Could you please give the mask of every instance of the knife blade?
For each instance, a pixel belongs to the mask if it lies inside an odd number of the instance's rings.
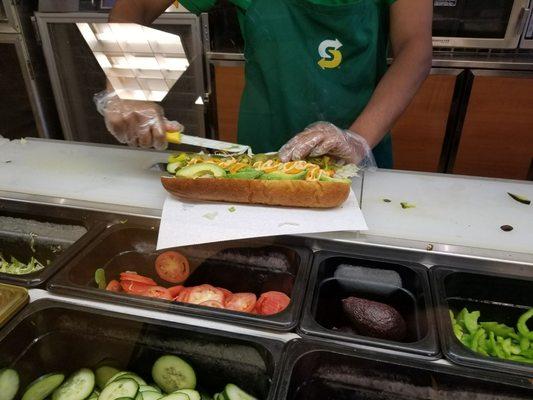
[[[210,139],[187,135],[180,132],[166,132],[166,138],[169,143],[191,145],[197,147],[205,148],[239,154],[247,153],[251,155],[251,149],[249,146],[232,143]]]

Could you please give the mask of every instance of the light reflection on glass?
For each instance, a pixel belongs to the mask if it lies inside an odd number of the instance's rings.
[[[171,88],[189,67],[189,62],[179,36],[136,24],[114,23],[77,23],[78,28],[118,96],[123,99],[161,101],[168,93]]]

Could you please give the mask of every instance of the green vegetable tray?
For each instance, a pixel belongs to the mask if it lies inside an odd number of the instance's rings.
[[[451,361],[461,365],[527,376],[533,376],[533,303],[533,275],[523,273],[526,269],[508,265],[498,271],[490,267],[482,272],[466,269],[436,266],[430,270],[430,277],[437,310],[437,321],[442,349],[445,356]]]

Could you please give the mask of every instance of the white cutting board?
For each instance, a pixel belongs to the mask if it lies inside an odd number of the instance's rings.
[[[400,171],[378,171],[365,174],[362,202],[362,207],[369,229],[368,234],[421,241],[429,243],[438,243],[526,253],[533,253],[533,202],[530,206],[517,203],[506,192],[522,195],[533,201],[533,182],[510,181],[474,178],[437,174],[408,173]],[[408,202],[414,204],[416,208],[402,209],[400,202]],[[514,229],[510,232],[504,232],[499,228],[503,225],[511,225]],[[383,202],[384,198],[391,199],[390,203]]]
[[[162,209],[166,194],[159,180],[160,171],[148,170],[153,163],[166,161],[167,154],[161,152],[134,150],[119,146],[102,146],[59,141],[30,140],[24,141],[16,140],[0,145],[0,190],[86,201],[101,203],[158,209]]]

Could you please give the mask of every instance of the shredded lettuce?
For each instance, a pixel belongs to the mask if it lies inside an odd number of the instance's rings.
[[[3,273],[15,275],[23,275],[28,274],[39,271],[46,267],[35,258],[32,256],[28,263],[24,263],[18,260],[14,257],[11,257],[10,261],[7,261],[0,253],[0,273]]]
[[[338,169],[335,173],[333,177],[335,178],[346,179],[358,176],[359,168],[354,164],[346,164]]]

